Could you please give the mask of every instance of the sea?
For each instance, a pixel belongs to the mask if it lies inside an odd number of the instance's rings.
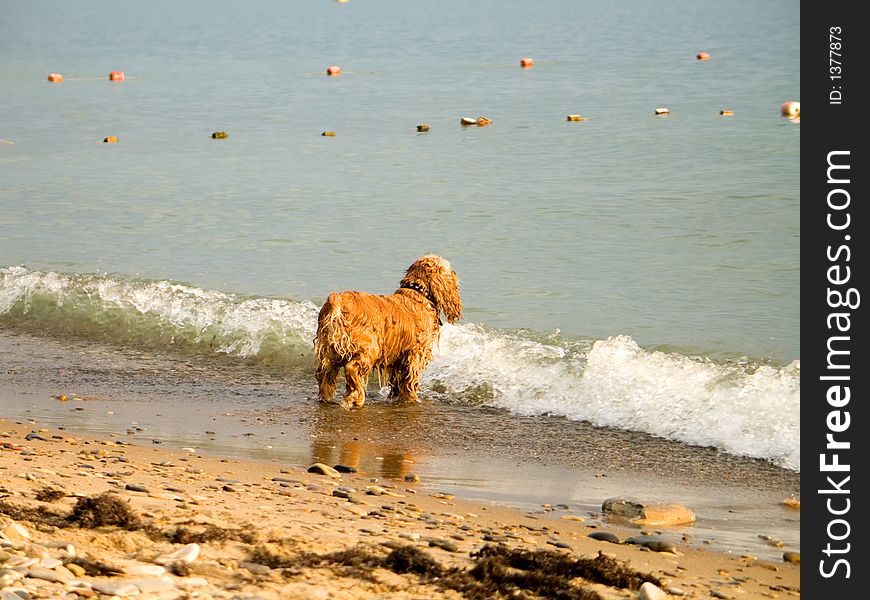
[[[7,395],[30,385],[69,385],[58,372],[92,373],[87,361],[107,361],[100,382],[86,377],[76,385],[131,390],[123,404],[171,394],[179,365],[211,382],[208,394],[185,379],[196,406],[222,414],[268,410],[250,420],[285,428],[317,410],[319,423],[378,415],[381,426],[404,427],[389,416],[412,409],[391,406],[372,381],[369,404],[355,416],[326,416],[314,405],[313,342],[318,308],[332,290],[392,293],[406,267],[421,255],[435,253],[449,259],[460,278],[465,317],[445,327],[422,383],[423,410],[470,433],[485,422],[503,456],[528,451],[505,438],[544,439],[565,467],[608,446],[607,465],[640,464],[636,448],[660,442],[658,460],[676,465],[682,456],[710,457],[722,474],[738,463],[798,489],[800,466],[800,124],[779,114],[784,101],[800,101],[800,5],[788,1],[705,3],[686,0],[493,1],[334,0],[20,2],[0,0],[0,337]],[[489,468],[454,480],[498,497]],[[475,446],[444,431],[428,453],[436,465],[439,448]],[[78,427],[118,428],[105,412]],[[532,502],[541,498],[514,486],[505,497]],[[358,424],[369,436],[390,438],[376,423]],[[461,117],[492,119],[489,126],[461,126]],[[696,473],[682,462],[680,480],[688,484]],[[433,477],[464,466],[432,467]],[[42,395],[37,416],[52,414]],[[109,81],[110,71],[124,71],[124,81]],[[424,436],[431,422],[406,434]],[[197,411],[183,417],[193,430]]]

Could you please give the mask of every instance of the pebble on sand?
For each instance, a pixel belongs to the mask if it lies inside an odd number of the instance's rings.
[[[635,525],[642,526],[677,525],[693,523],[696,518],[693,512],[686,507],[677,503],[663,504],[651,504],[620,498],[607,498],[602,505],[602,510],[605,516],[614,520],[626,520]]]
[[[783,553],[783,561],[794,564],[800,564],[800,552],[795,552],[788,551]]]
[[[638,600],[665,600],[668,598],[668,594],[657,586],[650,582],[644,582],[641,586],[638,593]]]
[[[321,463],[313,463],[307,470],[307,472],[316,474],[325,475],[331,478],[337,479],[341,477],[341,474],[335,469],[325,464]]]

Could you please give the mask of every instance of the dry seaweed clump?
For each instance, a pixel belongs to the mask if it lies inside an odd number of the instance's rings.
[[[186,544],[195,543],[202,544],[215,541],[236,541],[247,544],[253,544],[257,542],[257,537],[253,532],[253,527],[249,530],[223,528],[214,525],[210,525],[198,531],[188,527],[177,527],[170,533],[166,535],[166,539],[175,544]]]
[[[66,526],[66,518],[61,514],[54,512],[43,506],[34,508],[30,507],[20,506],[0,500],[0,514],[4,515],[16,521],[26,521],[32,523],[38,527],[62,527]]]
[[[65,491],[48,486],[36,491],[35,496],[36,501],[54,503],[67,495]]]
[[[587,581],[625,589],[636,590],[647,581],[661,586],[660,580],[654,576],[636,571],[625,564],[603,555],[591,559],[577,558],[558,552],[545,550],[533,551],[518,550],[490,545],[471,555],[475,563],[471,570],[444,566],[423,550],[411,545],[395,546],[386,556],[363,546],[321,555],[303,553],[294,555],[284,549],[265,546],[256,547],[249,560],[269,567],[288,569],[287,575],[297,574],[300,568],[342,567],[343,575],[371,581],[374,568],[383,568],[399,574],[415,574],[422,582],[444,590],[453,590],[472,600],[483,600],[505,598],[567,600],[603,600],[598,592],[575,581],[579,578]]]
[[[137,530],[143,527],[142,521],[126,502],[112,492],[106,492],[96,496],[79,498],[66,520],[71,524],[75,524],[83,528],[94,528],[106,526],[114,526],[129,530]]]

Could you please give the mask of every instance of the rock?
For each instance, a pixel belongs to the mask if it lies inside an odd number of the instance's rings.
[[[650,582],[644,582],[640,588],[637,596],[639,600],[667,600],[668,596],[667,593]]]
[[[421,481],[421,479],[418,475],[413,473],[409,473],[404,476],[404,480],[407,482],[412,482],[416,483]]]
[[[620,543],[620,539],[614,534],[609,532],[601,531],[597,531],[589,534],[588,537],[592,539],[618,544]]]
[[[794,564],[800,564],[800,552],[795,552],[788,551],[783,553],[783,561]]]
[[[457,544],[449,540],[438,538],[436,538],[429,541],[429,547],[437,547],[450,552],[459,552],[459,548]]]
[[[141,593],[158,593],[170,591],[175,589],[175,585],[173,580],[167,576],[162,577],[156,577],[134,580],[129,580],[129,582],[137,587]]]
[[[339,464],[335,464],[333,468],[340,473],[356,473],[357,469],[351,466]]]
[[[57,583],[64,583],[75,578],[72,573],[66,569],[60,570],[34,566],[27,570],[26,576],[30,578],[34,578]]]
[[[30,535],[27,529],[15,521],[11,521],[3,530],[2,532],[10,541],[26,541],[30,539]]]
[[[315,463],[306,470],[310,473],[314,473],[327,476],[336,479],[341,477],[340,473],[336,470],[329,466],[322,463]]]
[[[332,496],[345,499],[350,499],[352,494],[345,490],[340,489],[336,489],[332,491]]]
[[[710,595],[716,598],[723,600],[733,600],[735,596],[733,596],[721,591],[713,589],[714,590],[710,590]]]
[[[74,577],[79,578],[85,575],[86,573],[85,569],[77,564],[73,563],[69,563],[65,565],[66,569],[72,573]]]
[[[157,558],[153,561],[157,564],[164,565],[177,562],[188,563],[195,561],[201,551],[199,545],[195,543],[191,543],[186,545],[171,553]]]
[[[605,516],[614,520],[627,521],[635,525],[642,526],[677,525],[693,523],[696,518],[693,512],[681,504],[651,504],[619,498],[609,498],[602,503],[602,510]]]
[[[239,565],[240,568],[244,568],[252,573],[260,575],[267,575],[273,570],[269,567],[258,563],[246,562],[240,562]]]
[[[146,493],[150,493],[149,489],[145,486],[140,484],[133,483],[125,484],[125,490]]]
[[[141,563],[139,564],[133,564],[123,567],[123,572],[129,575],[150,576],[159,576],[166,573],[166,569],[162,565]]]
[[[141,593],[138,587],[133,583],[121,580],[110,580],[106,581],[92,582],[92,588],[97,592],[111,596],[116,596],[125,597],[137,595]]]
[[[674,544],[653,536],[639,536],[635,537],[630,537],[625,540],[625,544],[632,544],[641,546],[657,552],[667,552],[676,553],[677,551]]]

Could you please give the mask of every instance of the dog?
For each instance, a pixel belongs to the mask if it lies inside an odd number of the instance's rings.
[[[417,260],[408,267],[396,291],[389,295],[377,295],[356,291],[331,293],[319,312],[316,336],[314,340],[319,402],[332,402],[340,369],[344,369],[347,390],[340,404],[346,408],[363,406],[368,379],[372,369],[377,370],[382,384],[390,388],[390,398],[406,403],[418,402],[419,381],[422,372],[432,358],[432,347],[439,340],[442,323],[439,316],[442,311],[450,324],[461,318],[462,308],[458,277],[447,260],[435,255],[427,255]]]

